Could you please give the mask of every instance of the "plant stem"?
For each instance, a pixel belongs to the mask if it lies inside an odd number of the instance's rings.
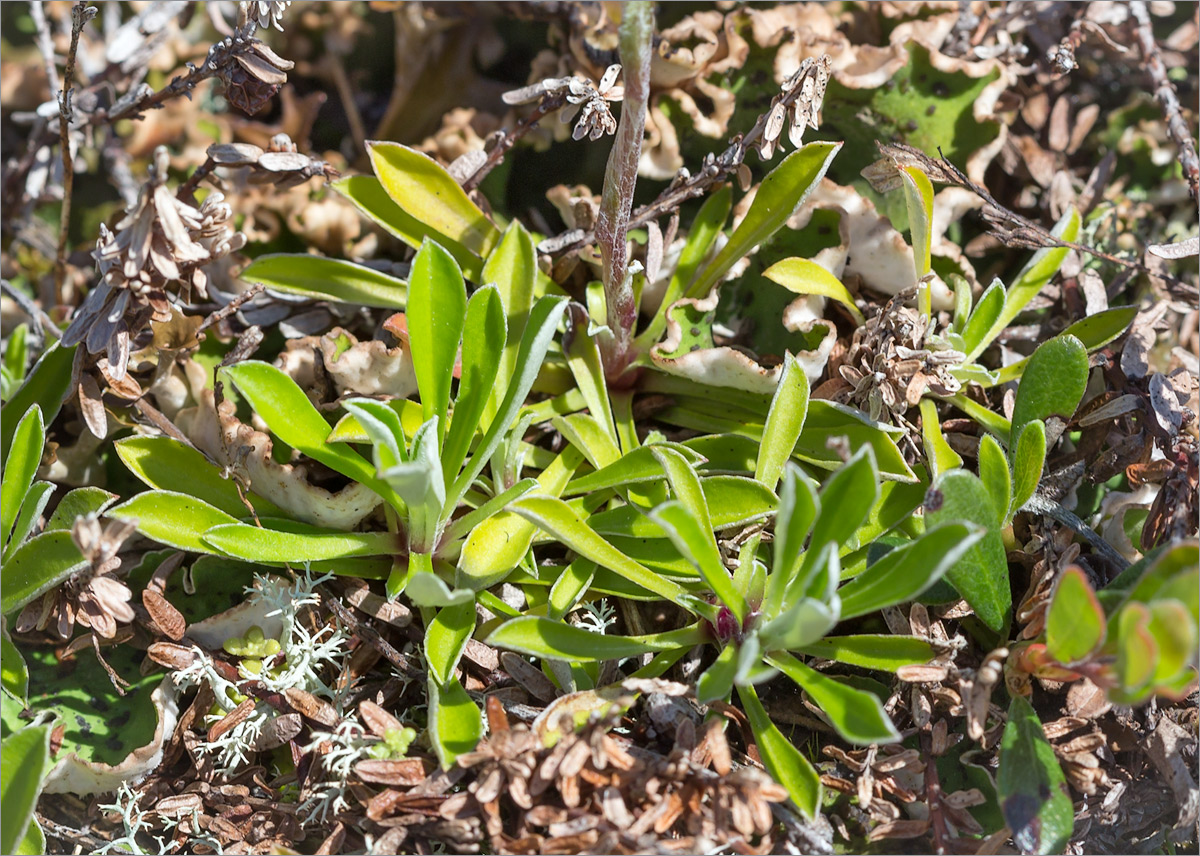
[[[601,350],[606,376],[613,380],[623,373],[631,361],[631,342],[637,318],[637,308],[628,266],[627,236],[647,111],[654,16],[652,3],[647,0],[635,0],[624,5],[619,33],[619,51],[624,77],[624,97],[617,134],[609,157],[596,229],[602,259],[607,321],[611,335],[601,337]]]
[[[95,13],[95,9],[89,9],[85,0],[79,0],[72,9],[72,26],[71,37],[59,100],[59,131],[63,173],[63,196],[60,219],[60,230],[55,263],[55,301],[60,305],[63,301],[63,288],[66,272],[66,257],[73,183],[73,160],[70,147],[70,124],[72,113],[70,102],[79,40],[82,29]]]

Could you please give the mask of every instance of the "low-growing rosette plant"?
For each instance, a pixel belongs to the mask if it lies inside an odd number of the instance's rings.
[[[866,552],[872,540],[900,524],[895,507],[886,508],[872,448],[864,445],[818,489],[790,459],[807,410],[808,386],[802,369],[789,358],[771,406],[752,481],[778,501],[771,503],[773,545],[764,550],[761,527],[743,543],[736,557],[724,556],[714,533],[726,511],[713,507],[705,482],[722,476],[701,477],[694,457],[666,443],[644,445],[637,469],[627,458],[595,474],[597,481],[624,473],[623,487],[662,481],[670,496],[650,507],[637,506],[633,490],[627,492],[634,530],[650,534],[654,528],[684,561],[653,570],[613,546],[620,536],[599,534],[606,524],[583,520],[565,500],[529,495],[510,507],[570,548],[577,556],[552,585],[547,615],[528,614],[505,621],[487,636],[491,644],[550,660],[587,662],[655,654],[638,676],[658,675],[697,644],[715,646],[717,657],[698,679],[697,694],[702,703],[727,699],[735,689],[744,705],[765,765],[809,817],[815,816],[820,799],[820,779],[810,762],[778,731],[760,702],[754,685],[782,672],[808,693],[843,738],[861,744],[896,742],[900,737],[875,695],[813,668],[795,655],[810,655],[862,667],[891,670],[932,659],[936,653],[925,639],[889,635],[830,636],[838,623],[914,599],[934,583],[984,534],[980,526],[948,521],[898,538],[887,553],[843,569],[842,556]],[[643,636],[600,635],[564,622],[561,618],[585,597],[600,568],[676,603],[696,619],[681,629]]]

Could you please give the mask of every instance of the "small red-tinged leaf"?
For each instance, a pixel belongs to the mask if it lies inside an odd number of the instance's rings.
[[[1144,604],[1130,603],[1123,607],[1116,618],[1116,659],[1114,671],[1121,689],[1127,694],[1134,694],[1148,685],[1154,678],[1158,656],[1158,646],[1149,630],[1150,612]]]
[[[1061,663],[1068,666],[1082,662],[1104,642],[1106,628],[1106,619],[1102,608],[1083,571],[1076,566],[1070,566],[1063,573],[1056,584],[1046,619],[1046,641],[1049,652]]]

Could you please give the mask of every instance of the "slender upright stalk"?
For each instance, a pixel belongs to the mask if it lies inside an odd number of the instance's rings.
[[[63,170],[63,196],[60,221],[60,232],[56,256],[55,273],[55,301],[62,304],[63,296],[62,292],[66,274],[66,257],[73,183],[73,160],[70,148],[70,123],[73,113],[70,102],[79,40],[84,25],[97,13],[82,0],[73,6],[71,37],[59,100],[60,116],[59,131]]]
[[[631,344],[637,318],[637,308],[628,267],[627,236],[647,111],[654,17],[652,3],[647,0],[635,0],[624,4],[619,32],[619,55],[623,67],[624,95],[618,129],[608,161],[596,232],[603,264],[603,280],[607,309],[607,325],[611,333],[600,340],[606,376],[613,381],[622,374],[632,360]]]

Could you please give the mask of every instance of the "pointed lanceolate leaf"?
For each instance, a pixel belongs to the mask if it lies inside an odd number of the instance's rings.
[[[852,579],[839,589],[843,619],[855,617],[914,599],[939,579],[985,536],[987,530],[962,522],[934,523],[917,541],[894,549]]]
[[[1008,521],[1007,514],[1012,502],[1012,477],[1010,473],[1008,460],[998,441],[990,434],[985,434],[980,441],[978,460],[980,478],[991,497],[996,508]]]
[[[475,626],[475,605],[473,600],[456,605],[442,607],[425,630],[425,654],[431,677],[443,685],[449,681]]]
[[[809,387],[807,376],[791,354],[786,354],[782,372],[765,423],[755,471],[755,478],[772,490],[776,488],[785,463],[790,459],[802,430],[808,409]]]
[[[1001,741],[999,769],[996,782],[1002,810],[1017,848],[1024,854],[1047,854],[1062,853],[1073,831],[1074,810],[1065,779],[1052,746],[1046,738],[1042,726],[1034,709],[1022,696],[1013,696],[1008,712],[1008,719]]]
[[[244,523],[232,523],[215,526],[204,532],[202,538],[205,543],[225,555],[253,562],[282,563],[301,563],[306,561],[335,560],[356,556],[387,555],[395,553],[399,546],[397,536],[393,533],[321,531],[308,527],[296,527],[304,531],[282,531]]]
[[[692,646],[705,640],[705,633],[697,624],[678,630],[644,636],[619,636],[596,633],[576,626],[538,616],[525,616],[507,621],[491,633],[486,640],[487,644],[534,656],[559,660],[587,662],[621,659],[648,653]]]
[[[957,521],[973,523],[985,529],[985,534],[966,551],[946,572],[946,576],[983,622],[994,631],[1002,632],[1010,618],[1012,602],[1007,557],[1000,534],[1001,514],[995,507],[991,496],[978,477],[961,470],[955,470],[944,474],[935,481],[926,500],[926,524],[930,527]]]
[[[14,551],[0,569],[1,614],[9,614],[70,577],[88,564],[73,541],[69,531],[61,530],[43,533],[27,541]]]
[[[468,301],[462,335],[462,359],[460,383],[442,453],[442,463],[445,483],[453,483],[469,450],[470,442],[480,425],[489,397],[493,395],[503,353],[507,331],[503,304],[498,289],[493,286],[484,286],[477,290]]]
[[[427,240],[415,257],[410,274],[407,317],[411,357],[421,399],[423,421],[436,415],[440,421],[439,440],[444,436],[454,367],[457,360],[463,329],[467,298],[461,271],[451,255],[438,244]]]
[[[1006,292],[1002,283],[997,279],[983,292],[970,315],[962,334],[964,345],[968,352],[968,360],[983,351],[990,339],[987,338],[991,333],[1004,308]]]
[[[797,651],[807,656],[823,658],[863,668],[894,672],[902,666],[924,664],[933,659],[937,652],[929,642],[921,638],[910,636],[880,635],[867,634],[859,635],[828,637],[805,646]]]
[[[909,219],[916,277],[919,280],[931,271],[931,254],[933,207],[933,187],[927,175],[918,166],[902,166],[899,171],[903,183],[904,195]]]
[[[457,678],[452,677],[443,685],[431,674],[428,680],[428,719],[431,742],[443,769],[448,769],[458,756],[474,750],[483,732],[481,712]]]
[[[704,526],[680,501],[672,500],[657,506],[650,516],[664,528],[677,550],[696,567],[704,581],[716,596],[733,614],[735,619],[740,623],[744,617],[747,608],[744,596],[735,589],[732,578],[722,562],[711,528]]]
[[[696,690],[697,701],[701,704],[709,704],[715,701],[723,701],[729,696],[732,690],[738,663],[738,646],[732,643],[725,646],[714,662],[703,672],[698,680]]]
[[[806,144],[789,155],[764,178],[746,214],[725,245],[686,290],[686,296],[696,298],[705,296],[728,272],[733,265],[781,228],[796,208],[820,182],[834,157],[841,148],[842,143],[814,142]]]
[[[1015,445],[1012,456],[1013,486],[1013,495],[1011,500],[1010,513],[1014,513],[1022,508],[1034,494],[1041,480],[1046,454],[1046,440],[1045,425],[1042,420],[1037,419],[1026,423]]]
[[[785,467],[780,492],[780,499],[774,535],[773,564],[767,583],[765,601],[765,609],[768,615],[774,615],[782,604],[784,594],[789,584],[799,571],[805,543],[817,511],[818,501],[817,493],[812,481],[795,465],[790,463]]]
[[[35,405],[22,415],[15,429],[11,446],[4,464],[3,478],[0,484],[0,547],[6,547],[19,511],[40,465],[45,436],[41,409]]]
[[[136,521],[140,533],[160,543],[186,551],[213,554],[220,552],[203,540],[204,534],[215,526],[239,523],[236,518],[188,494],[168,491],[153,490],[138,494],[126,502],[109,510],[107,516],[119,519]]]
[[[0,745],[0,764],[4,768],[3,782],[0,786],[0,852],[13,854],[25,834],[28,825],[36,822],[33,817],[43,780],[51,765],[50,750],[51,725],[26,727],[6,737]]]
[[[815,670],[785,652],[766,656],[767,662],[781,671],[799,685],[826,714],[837,731],[845,740],[861,745],[898,743],[901,736],[883,708],[879,698],[872,693],[854,688]]]
[[[809,819],[815,818],[821,801],[821,786],[819,774],[808,759],[781,733],[768,716],[752,686],[738,687],[738,693],[747,714],[763,764],[775,780],[785,788],[796,805]]]
[[[240,278],[249,283],[262,285],[270,289],[313,299],[390,309],[405,309],[407,294],[407,283],[375,269],[343,260],[304,254],[269,254],[258,257],[240,274]]]
[[[817,295],[837,301],[847,308],[857,325],[862,326],[865,322],[865,318],[855,304],[852,296],[840,280],[819,264],[809,259],[795,257],[785,259],[770,266],[762,275],[794,293],[804,295]]]
[[[484,265],[480,281],[484,285],[493,284],[498,288],[507,321],[507,336],[497,373],[496,393],[493,398],[492,413],[499,404],[514,372],[517,351],[533,301],[533,294],[538,271],[532,237],[518,220],[512,220],[499,243]]]
[[[461,244],[481,257],[487,255],[499,236],[498,231],[446,170],[426,155],[397,143],[371,141],[368,146],[372,166],[384,189],[400,208],[435,232]]]

